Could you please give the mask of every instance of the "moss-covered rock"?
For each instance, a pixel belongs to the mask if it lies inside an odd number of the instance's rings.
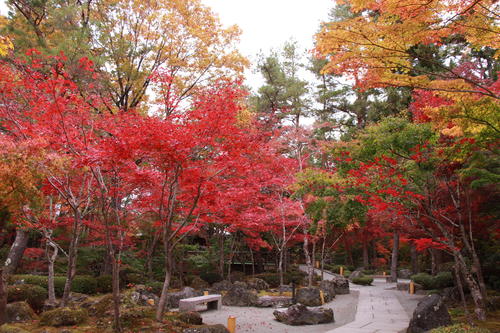
[[[24,329],[13,325],[5,324],[1,326],[0,327],[0,333],[28,333],[30,332]]]
[[[367,286],[372,284],[373,280],[373,278],[366,276],[359,276],[361,277],[353,278],[352,281],[355,284],[361,285],[365,285]]]
[[[209,284],[198,276],[197,276],[193,278],[190,284],[191,287],[195,289],[207,289],[209,286]]]
[[[64,307],[42,313],[40,323],[42,325],[58,327],[61,326],[65,326],[78,325],[85,322],[88,318],[88,313],[86,309]]]
[[[33,310],[27,302],[21,301],[23,302],[16,302],[7,304],[6,311],[7,323],[22,322],[33,320],[38,318]]]
[[[48,295],[46,290],[42,287],[36,285],[26,284],[19,285],[8,286],[8,302],[15,302],[24,301],[28,303],[35,311],[39,311],[43,308],[44,302]]]
[[[123,326],[128,328],[140,325],[146,319],[154,319],[155,312],[153,308],[145,306],[137,307],[123,309],[120,315]]]

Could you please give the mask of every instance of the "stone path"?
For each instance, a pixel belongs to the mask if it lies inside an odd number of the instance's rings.
[[[404,301],[409,300],[407,306],[413,307],[422,296],[404,294],[409,297],[397,297],[396,293],[400,294],[405,292],[393,290],[396,285],[395,283],[387,283],[382,279],[375,279],[372,286],[362,286],[350,284],[350,289],[359,291],[359,295],[357,309],[354,321],[342,326],[325,332],[328,333],[397,333],[406,332],[410,318],[398,299]],[[332,275],[325,272],[325,279],[331,279]],[[306,270],[306,266],[301,266],[301,270]],[[401,283],[406,280],[400,280]]]

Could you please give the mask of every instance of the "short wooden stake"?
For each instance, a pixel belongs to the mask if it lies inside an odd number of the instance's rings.
[[[316,261],[316,268],[319,268],[320,266],[320,262],[318,261]]]
[[[383,275],[384,276],[386,276],[386,272],[384,270]]]
[[[322,306],[324,303],[325,305],[325,301],[324,294],[323,290],[320,290],[320,298]]]
[[[339,272],[341,276],[342,275],[343,277],[344,270],[343,266],[340,266]]]
[[[412,294],[416,293],[415,292],[415,285],[413,281],[410,281],[409,289],[409,293]]]
[[[208,291],[204,291],[204,296],[208,296],[209,294],[209,292]]]
[[[232,316],[229,316],[228,318],[228,322],[227,326],[230,333],[235,333],[236,331],[236,317]]]

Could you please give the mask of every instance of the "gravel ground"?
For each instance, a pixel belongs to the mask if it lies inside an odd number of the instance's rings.
[[[237,307],[227,306],[223,306],[221,310],[213,310],[201,312],[204,324],[220,324],[227,325],[227,318],[230,316],[235,316],[237,325],[236,332],[241,333],[245,332],[264,333],[268,333],[272,332],[277,333],[321,333],[346,324],[354,320],[358,299],[358,291],[352,291],[347,295],[337,295],[333,301],[325,304],[323,307],[332,308],[334,313],[335,322],[330,324],[325,324],[306,326],[291,326],[283,324],[275,320],[273,314],[274,308]]]

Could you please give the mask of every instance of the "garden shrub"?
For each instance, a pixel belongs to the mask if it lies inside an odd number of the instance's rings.
[[[92,294],[96,294],[97,292],[97,287],[98,287],[96,278],[92,276],[75,276],[72,282],[72,285],[71,290],[74,292],[86,294],[90,295]]]
[[[231,274],[230,278],[231,282],[242,281],[244,281],[246,278],[246,274],[240,271],[232,271]],[[219,282],[218,280],[217,282]]]
[[[133,272],[129,272],[123,276],[122,282],[126,285],[131,284],[141,284],[143,283],[145,279],[143,275],[138,273]]]
[[[97,286],[96,292],[100,293],[111,293],[112,291],[112,275],[102,275],[95,278]]]
[[[419,273],[412,276],[411,275],[411,279],[416,283],[422,285],[423,289],[427,290],[440,289],[453,286],[454,284],[454,280],[453,276],[451,272],[441,272],[434,276],[430,275],[426,273]]]
[[[275,288],[279,287],[280,282],[279,275],[276,273],[259,273],[261,274],[257,274],[253,277],[258,278],[259,278],[265,281],[271,288]]]
[[[27,284],[8,286],[8,302],[15,302],[24,301],[28,303],[34,310],[38,312],[43,308],[44,302],[47,298],[48,294],[46,289],[37,285]]]
[[[222,281],[222,278],[219,273],[215,272],[210,272],[210,271],[208,272],[204,272],[200,273],[200,275],[201,279],[202,279],[208,283],[211,284]],[[232,276],[237,272],[232,272],[231,274]]]
[[[373,278],[365,276],[363,276],[356,278],[352,279],[352,281],[354,284],[363,285],[371,285],[372,281],[373,283]]]
[[[466,324],[460,323],[461,324],[456,324],[449,326],[436,328],[431,330],[430,333],[487,333],[491,332],[487,329],[480,328],[471,326]]]
[[[439,289],[447,288],[448,287],[452,287],[454,284],[454,278],[452,273],[450,272],[440,272],[433,278],[434,280],[434,288]]]
[[[361,272],[365,275],[373,275],[375,274],[375,270],[364,270]]]
[[[423,289],[428,290],[435,289],[434,286],[434,278],[430,275],[426,273],[417,273],[419,274],[412,275],[411,278],[414,282],[419,284],[422,285]]]

